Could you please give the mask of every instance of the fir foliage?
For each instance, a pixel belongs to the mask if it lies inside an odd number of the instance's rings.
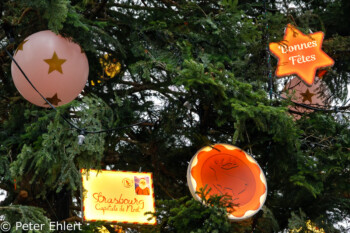
[[[5,220],[11,224],[11,226],[16,226],[16,223],[28,224],[43,224],[42,230],[45,232],[50,232],[50,223],[49,225],[50,220],[45,216],[45,212],[40,208],[35,207],[31,206],[17,205],[13,205],[9,206],[0,206],[0,212]],[[16,227],[12,227],[10,230],[11,233],[19,233],[23,232],[22,229],[16,229]],[[2,223],[1,219],[0,218],[0,223]]]
[[[80,168],[88,168],[153,172],[157,205],[156,215],[159,224],[153,227],[123,226],[129,232],[282,232],[306,226],[308,220],[329,232],[339,232],[334,225],[350,216],[349,186],[350,146],[348,113],[343,113],[343,120],[339,120],[332,112],[304,113],[299,121],[287,112],[290,102],[275,97],[271,100],[268,95],[268,84],[266,46],[269,42],[281,41],[286,23],[291,23],[306,33],[322,30],[325,34],[323,48],[336,62],[323,78],[332,92],[331,101],[344,106],[341,111],[349,109],[347,98],[349,78],[349,22],[344,19],[349,13],[349,1],[311,1],[295,0],[294,7],[286,1],[266,1],[266,12],[262,1],[211,0],[197,1],[173,0],[118,1],[32,0],[5,0],[0,2],[1,24],[4,30],[0,30],[0,123],[0,189],[6,191],[5,200],[0,202],[0,215],[10,222],[19,221],[45,223],[49,220],[64,220],[81,216]],[[48,29],[70,38],[81,45],[89,60],[89,80],[80,97],[71,103],[58,108],[58,112],[33,106],[20,96],[11,80],[10,61],[3,49],[12,50],[30,34]],[[245,221],[232,223],[227,220],[224,206],[219,196],[205,201],[210,205],[203,205],[189,197],[186,176],[188,163],[197,150],[213,143],[232,143],[253,155],[267,176],[268,193],[265,205],[254,217]],[[143,122],[140,126],[96,134],[87,134],[84,145],[77,145],[78,132],[61,119],[61,114],[87,131],[92,131]],[[105,54],[121,63],[121,71],[113,79],[106,76],[98,60]],[[273,79],[273,92],[279,92],[287,78],[281,80]],[[84,225],[84,232],[94,232],[102,223]],[[272,73],[276,67],[276,60],[271,58]],[[5,38],[12,33],[13,43]]]

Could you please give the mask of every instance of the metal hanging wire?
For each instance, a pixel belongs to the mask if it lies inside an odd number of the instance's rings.
[[[266,57],[267,62],[268,82],[268,87],[270,100],[272,99],[273,95],[273,81],[271,63],[270,58],[271,60],[271,55],[269,49],[269,30],[269,26],[267,17],[267,13],[266,0],[264,0],[264,16],[266,23],[266,29],[265,27],[266,33],[265,35],[266,39],[266,53],[267,59]]]

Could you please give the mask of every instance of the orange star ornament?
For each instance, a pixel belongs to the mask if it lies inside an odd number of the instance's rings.
[[[333,59],[331,58],[321,49],[324,36],[323,32],[317,32],[307,35],[304,34],[300,31],[290,24],[288,23],[283,40],[279,42],[274,42],[269,44],[269,48],[271,52],[278,60],[276,72],[276,76],[281,77],[295,74],[301,78],[301,79],[306,85],[311,86],[314,81],[317,69],[325,67],[332,66],[334,63]]]

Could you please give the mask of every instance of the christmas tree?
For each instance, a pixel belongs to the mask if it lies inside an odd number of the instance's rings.
[[[10,223],[12,232],[22,232],[14,227],[18,221],[24,224],[43,224],[42,232],[49,232],[49,221],[81,222],[81,169],[104,169],[152,172],[154,178],[157,226],[124,225],[114,226],[102,222],[82,224],[82,232],[97,232],[103,224],[106,231],[127,232],[346,232],[346,225],[342,228],[337,223],[350,220],[350,143],[347,87],[350,80],[350,27],[348,17],[350,2],[344,0],[332,1],[325,0],[309,1],[273,1],[203,0],[183,1],[163,0],[83,1],[67,0],[45,1],[3,0],[0,4],[1,17],[0,116],[0,224]],[[6,51],[13,53],[26,37],[36,32],[49,29],[80,44],[89,61],[89,78],[83,92],[71,103],[58,107],[57,111],[36,106],[24,99],[13,84],[11,74],[11,60]],[[227,143],[241,148],[253,156],[267,176],[268,194],[264,207],[253,217],[241,222],[230,222],[226,215],[227,200],[223,197],[213,197],[203,200],[210,205],[205,205],[193,199],[187,186],[186,173],[188,162],[199,149],[216,143]],[[323,70],[321,77],[330,90],[330,105],[324,108],[297,113],[301,119],[295,120],[288,107],[295,104],[292,99],[279,98],[283,87],[291,77],[278,79],[273,76],[278,61],[270,57],[268,43],[282,41],[286,24],[292,24],[305,34],[320,31],[325,33],[322,49],[335,61],[334,66]],[[71,125],[87,131],[83,145],[78,145],[78,135],[82,133]]]

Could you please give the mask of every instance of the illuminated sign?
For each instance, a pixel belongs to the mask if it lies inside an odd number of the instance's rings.
[[[152,174],[144,172],[140,173],[136,172],[116,171],[110,171],[104,170],[100,171],[94,170],[89,170],[81,169],[83,189],[83,217],[84,221],[104,221],[113,223],[134,224],[146,224],[156,225],[156,220],[154,217],[149,220],[148,219],[153,216],[144,214],[147,212],[155,213],[155,205]]]
[[[229,219],[233,221],[243,220],[251,217],[259,211],[263,205],[265,201],[267,193],[267,186],[265,177],[260,167],[252,157],[240,149],[234,146],[226,144],[217,144],[210,147],[205,147],[198,151],[191,161],[188,167],[187,178],[189,189],[194,198],[201,201],[201,197],[196,193],[206,186],[211,189],[208,195],[226,195],[231,196],[231,201],[233,205],[238,205],[227,209]]]
[[[321,49],[324,36],[323,32],[318,32],[307,35],[304,34],[293,26],[288,24],[282,41],[275,43],[270,43],[269,48],[272,53],[278,60],[276,72],[276,76],[281,77],[295,74],[301,78],[306,85],[310,86],[313,84],[317,69],[324,67],[332,66],[335,62]]]

